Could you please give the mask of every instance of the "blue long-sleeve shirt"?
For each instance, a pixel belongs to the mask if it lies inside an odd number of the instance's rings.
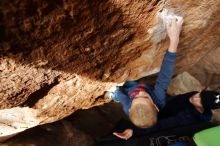
[[[164,56],[160,72],[156,81],[156,85],[152,86],[145,84],[145,88],[146,92],[148,92],[152,98],[152,99],[159,109],[161,109],[165,106],[166,100],[166,91],[168,87],[172,77],[174,69],[174,65],[176,57],[176,53],[172,53],[167,50]],[[133,91],[141,84],[135,81],[126,81],[123,86],[119,86],[117,89],[114,93],[113,100],[114,100],[121,103],[123,107],[124,112],[128,115],[129,115],[129,109],[131,105],[132,99],[129,97],[132,92]]]
[[[174,65],[176,57],[176,53],[172,53],[168,51],[165,52],[164,58],[162,63],[160,72],[156,80],[156,85],[152,86],[145,84],[145,88],[146,90],[151,96],[154,102],[160,110],[159,114],[158,121],[156,125],[150,128],[138,128],[134,126],[129,127],[127,128],[132,128],[134,132],[133,135],[140,135],[145,134],[159,130],[173,128],[179,126],[188,125],[197,122],[206,121],[206,122],[210,120],[212,115],[211,111],[202,114],[195,110],[193,106],[188,103],[186,99],[193,95],[187,96],[184,100],[180,100],[178,96],[167,96],[166,92],[172,77],[174,69]],[[135,81],[126,81],[124,85],[118,87],[114,94],[113,99],[114,100],[121,103],[123,107],[124,112],[128,115],[129,115],[129,109],[131,105],[132,99],[128,96],[141,84]],[[182,109],[178,109],[180,105],[182,105]],[[167,100],[169,104],[165,107]],[[187,103],[187,105],[183,105],[183,103]],[[176,107],[172,106],[176,104]],[[164,114],[160,114],[161,112]],[[173,99],[178,99],[176,100]],[[174,113],[172,112],[175,111]],[[166,115],[165,117],[163,116]]]

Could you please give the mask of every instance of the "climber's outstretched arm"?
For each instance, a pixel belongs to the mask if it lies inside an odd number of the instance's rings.
[[[180,32],[182,28],[183,18],[178,16],[167,16],[167,20],[166,18],[165,21],[168,37],[169,36],[170,41],[170,45],[164,57],[161,67],[160,72],[156,81],[156,83],[154,87],[154,91],[153,91],[157,97],[157,98],[159,101],[158,103],[159,109],[163,108],[165,105],[166,101],[165,97],[167,89],[172,78],[174,70],[174,66],[176,57],[177,45],[178,47]]]

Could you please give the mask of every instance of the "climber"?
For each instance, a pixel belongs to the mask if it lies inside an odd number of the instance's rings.
[[[204,90],[200,92],[195,91],[175,96],[166,97],[169,99],[166,104],[164,108],[158,113],[158,119],[157,123],[153,126],[149,128],[138,128],[135,126],[131,124],[126,123],[127,125],[122,127],[124,128],[122,129],[126,129],[121,132],[114,132],[114,135],[122,139],[123,139],[127,140],[133,136],[137,136],[146,135],[151,133],[170,129],[185,126],[189,126],[195,124],[208,122],[215,123],[219,124],[220,122],[215,119],[217,117],[213,116],[214,109],[220,109],[220,93],[214,91],[210,91]]]
[[[169,47],[164,56],[160,72],[157,79],[154,87],[146,84],[141,84],[136,81],[126,81],[123,86],[118,86],[114,92],[106,92],[105,95],[106,98],[112,98],[113,100],[122,104],[124,112],[129,116],[129,118],[134,125],[141,128],[147,128],[152,126],[156,124],[157,120],[157,115],[159,111],[165,106],[166,91],[171,80],[173,73],[176,56],[177,47],[179,42],[179,37],[182,27],[183,19],[182,17],[170,15],[166,20],[165,23],[170,42]]]

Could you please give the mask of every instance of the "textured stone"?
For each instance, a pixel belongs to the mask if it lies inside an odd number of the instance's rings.
[[[91,80],[85,77],[80,77],[82,76],[75,75],[73,78],[66,81],[61,82],[50,90],[46,96],[45,96],[37,102],[36,103],[33,108],[38,109],[40,112],[38,116],[40,117],[44,124],[45,123],[53,122],[55,121],[63,118],[70,114],[79,109],[87,109],[91,107],[101,105],[105,103],[110,101],[110,99],[103,99],[102,95],[104,90],[105,91],[115,85],[117,84],[113,83],[105,83],[98,81]]]
[[[39,125],[39,121],[36,116],[38,111],[34,109],[28,108],[23,108],[15,107],[15,108],[0,110],[1,113],[0,118],[0,142],[1,142],[15,135],[16,134],[21,132],[29,128],[35,127],[35,126]]]
[[[194,77],[187,72],[184,72],[178,75],[172,80],[168,89],[168,93],[171,95],[176,95],[185,93],[193,91],[200,91],[204,89],[204,85],[203,87],[200,82]]]
[[[39,68],[36,68],[32,66],[28,65],[24,65],[15,63],[16,62],[9,58],[0,58],[0,85],[1,83],[0,90],[1,95],[0,100],[0,109],[9,108],[17,106],[25,102],[31,94],[46,86],[51,84],[55,82],[58,77],[60,73],[56,71],[47,70]]]
[[[28,106],[39,111],[37,118],[41,124],[57,121],[69,115],[79,109],[85,109],[102,104],[109,101],[101,97],[104,91],[128,79],[134,79],[153,74],[158,72],[165,51],[168,46],[168,41],[165,37],[165,30],[163,26],[163,22],[159,15],[159,11],[165,8],[171,13],[185,17],[181,35],[177,58],[175,69],[175,73],[178,74],[187,71],[204,85],[209,86],[216,90],[219,86],[219,60],[207,55],[214,51],[214,56],[218,53],[220,42],[220,1],[212,0],[152,0],[144,1],[100,0],[89,1],[83,0],[49,0],[45,1],[41,0],[16,0],[12,1],[4,0],[0,0],[0,6],[0,82],[2,86],[0,89],[0,108],[11,108],[19,105],[24,106]],[[212,60],[212,66],[205,69],[199,69],[205,67],[200,65],[210,60]],[[206,74],[214,76],[208,83]],[[197,73],[198,69],[206,73]]]
[[[85,110],[81,110],[77,111],[63,120],[56,122],[36,127],[19,134],[9,140],[0,146],[13,145],[19,144],[22,145],[26,145],[30,144],[35,145],[43,145],[64,146],[62,145],[69,146],[83,146],[81,145],[89,146],[93,144],[94,140],[106,135],[111,134],[116,124],[124,115],[122,108],[118,103],[111,102],[102,106],[98,106]]]
[[[188,69],[188,72],[191,74],[201,82],[204,86],[210,88],[208,89],[216,90],[220,91],[220,60],[219,62],[220,47],[213,49],[209,52],[203,57],[194,65]]]

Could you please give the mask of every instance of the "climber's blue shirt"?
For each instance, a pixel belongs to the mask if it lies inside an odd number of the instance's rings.
[[[145,84],[144,88],[151,96],[154,102],[160,110],[158,117],[158,123],[152,127],[148,128],[138,128],[134,126],[130,127],[134,130],[132,135],[139,135],[163,129],[167,129],[171,128],[185,125],[189,125],[196,122],[206,122],[211,120],[212,114],[210,110],[204,113],[200,113],[196,111],[192,104],[190,104],[188,98],[197,93],[197,92],[186,93],[186,94],[175,96],[167,96],[166,91],[168,87],[172,77],[174,69],[174,65],[176,57],[176,53],[172,53],[168,51],[166,51],[161,67],[161,69],[155,84],[156,85],[152,86]],[[137,81],[126,81],[123,86],[119,86],[115,92],[114,91],[113,100],[122,104],[124,112],[129,116],[129,109],[131,105],[132,99],[130,96],[140,85]]]
[[[149,93],[151,96],[154,102],[157,106],[160,110],[161,109],[165,106],[166,100],[166,91],[168,87],[172,77],[174,69],[174,65],[176,57],[176,53],[172,53],[167,50],[164,56],[164,58],[161,67],[160,72],[156,81],[156,85],[152,86],[145,84],[145,91]],[[129,109],[131,105],[132,100],[130,97],[131,93],[141,84],[135,81],[126,81],[123,86],[120,86],[116,88],[118,89],[114,92],[113,99],[114,101],[119,102],[122,104],[124,112],[128,115],[129,113]]]

